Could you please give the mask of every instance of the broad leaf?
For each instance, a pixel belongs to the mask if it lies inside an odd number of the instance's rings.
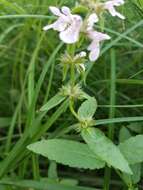
[[[137,135],[137,136],[129,138],[129,139],[119,145],[120,150],[124,155],[126,159],[127,159],[130,164],[134,164],[138,163],[143,162],[143,135]]]
[[[127,183],[129,187],[131,183],[132,184],[136,184],[140,181],[141,177],[141,164],[134,164],[136,165],[132,165],[131,168],[133,172],[133,175],[129,175],[124,173],[122,175],[123,178],[126,183],[126,185]]]
[[[78,116],[81,118],[86,118],[93,117],[94,113],[95,114],[97,107],[97,102],[95,98],[91,97],[89,98],[81,104],[81,105],[78,111]]]
[[[133,182],[133,184],[135,184],[139,182],[141,178],[141,164],[135,164],[137,165],[133,165],[132,168],[133,172],[133,176],[131,176],[131,178]]]
[[[103,132],[98,129],[94,128],[87,128],[89,129],[84,129],[82,132],[82,136],[85,141],[89,146],[91,149],[98,157],[99,158],[104,161],[110,166],[112,166],[117,169],[121,170],[123,172],[127,173],[132,174],[132,172],[129,166],[127,161],[122,154],[117,146],[113,144],[111,140],[106,137]]]
[[[38,154],[40,154],[44,156],[49,158],[50,160],[54,160],[59,163],[61,163],[65,165],[69,165],[71,167],[75,167],[87,169],[96,169],[104,167],[105,163],[104,162],[99,160],[95,154],[90,150],[86,144],[81,143],[69,140],[57,139],[53,139],[51,140],[43,140],[35,143],[28,146],[28,149]]]
[[[56,95],[49,100],[45,105],[41,107],[40,111],[48,111],[58,105],[63,101],[65,101],[63,100],[67,97],[60,95],[62,94],[58,94]]]

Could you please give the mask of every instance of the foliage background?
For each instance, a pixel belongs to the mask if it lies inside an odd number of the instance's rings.
[[[48,8],[49,5],[72,5],[75,1],[53,0],[10,0],[12,1],[1,0],[0,5],[0,83],[0,159],[2,160],[9,156],[10,150],[14,147],[16,142],[20,139],[25,128],[29,112],[29,106],[32,95],[31,87],[34,88],[45,65],[60,42],[55,32],[49,31],[45,35],[41,28],[51,20],[45,15],[49,15]],[[117,19],[113,19],[107,16],[105,22],[105,28],[112,37],[112,41],[105,44],[102,49],[103,56],[93,65],[91,71],[87,77],[85,90],[97,98],[99,105],[96,115],[96,119],[101,119],[119,117],[129,117],[142,116],[143,110],[143,87],[143,79],[142,75],[143,71],[143,37],[142,33],[143,21],[143,6],[137,1],[127,1],[121,12],[127,17],[123,22]],[[59,56],[64,52],[65,46],[62,46],[56,55],[50,61],[49,67],[42,85],[36,105],[35,112],[40,108],[44,101],[56,94],[62,82],[61,72],[61,68],[59,64]],[[47,160],[42,158],[38,159],[30,155],[29,158],[26,153],[20,162],[5,171],[6,175],[15,179],[31,179],[35,178],[35,169],[41,177],[47,177],[49,164]],[[92,186],[102,186],[103,180],[103,171],[89,171],[72,169],[58,164],[58,175],[62,178],[74,178],[79,181],[79,185]],[[74,121],[68,111],[55,120],[51,128],[39,138],[43,138],[49,135],[53,135],[60,132],[64,127],[67,127]],[[128,122],[116,124],[115,133],[115,143],[119,140],[120,129],[132,124]],[[113,178],[111,182],[115,188],[122,186],[120,179],[113,173]],[[63,135],[68,139],[81,140],[77,133],[72,133],[69,135]],[[116,58],[114,68],[111,64],[111,49],[114,49]],[[142,122],[134,124],[141,130],[135,131],[129,130],[134,135],[142,132]],[[42,124],[46,122],[54,112],[52,112],[42,119]],[[13,189],[12,185],[0,187],[2,189]],[[107,133],[107,125],[102,126],[104,132]],[[29,65],[33,65],[29,73]],[[39,160],[38,164],[33,164]],[[4,165],[2,161],[0,166]],[[141,180],[139,184],[143,184]],[[35,165],[39,168],[34,168]]]

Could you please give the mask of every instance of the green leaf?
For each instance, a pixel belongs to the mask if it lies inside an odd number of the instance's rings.
[[[78,180],[74,179],[70,179],[69,177],[69,179],[65,178],[66,179],[62,179],[60,182],[60,184],[68,185],[73,186],[77,186],[78,184]]]
[[[58,93],[58,94],[51,98],[45,105],[41,107],[40,111],[48,111],[58,105],[63,101],[65,101],[63,100],[67,97],[61,95],[61,94]]]
[[[97,102],[95,98],[91,97],[90,98],[83,102],[78,110],[78,116],[81,118],[86,118],[93,117],[94,113],[95,114],[97,107]]]
[[[82,132],[82,136],[85,141],[89,146],[91,149],[98,157],[99,158],[104,161],[110,166],[112,166],[117,169],[121,170],[123,172],[127,173],[132,174],[132,172],[129,166],[127,161],[122,154],[117,146],[113,144],[111,140],[106,137],[103,132],[98,129],[94,128],[87,128],[89,129],[84,129]]]
[[[136,122],[132,123],[129,125],[126,126],[132,131],[136,133],[142,133],[142,129],[143,123],[142,122],[138,123],[140,122]]]
[[[58,179],[57,168],[57,163],[55,161],[51,161],[49,165],[48,172],[48,177],[51,179]]]
[[[59,163],[61,163],[65,165],[69,165],[71,167],[75,167],[87,169],[96,169],[104,167],[105,163],[104,162],[99,160],[95,154],[90,150],[86,144],[81,143],[69,140],[57,139],[53,139],[51,140],[43,140],[35,143],[28,146],[28,149],[38,154],[40,154],[44,156],[49,158],[50,160],[54,160]]]
[[[137,136],[129,138],[129,139],[119,145],[120,150],[124,155],[126,159],[127,159],[130,164],[134,164],[138,163],[143,162],[143,135],[137,135]]]
[[[141,164],[136,164],[132,166],[131,166],[133,173],[133,175],[131,177],[133,184],[136,184],[140,181],[141,177]]]
[[[131,133],[130,132],[126,127],[122,127],[119,132],[119,142],[123,142],[131,137]]]
[[[127,183],[129,187],[131,183],[132,184],[136,184],[140,181],[141,177],[141,164],[134,164],[136,165],[132,165],[131,168],[133,172],[133,175],[129,175],[124,173],[122,176],[124,180],[126,183],[126,185]]]
[[[0,184],[8,185],[22,188],[29,188],[27,189],[31,188],[37,190],[45,190],[49,189],[54,190],[98,190],[95,188],[86,187],[78,186],[73,186],[62,184],[58,183],[60,182],[55,181],[55,182],[48,179],[44,180],[37,181],[33,180],[20,180],[6,179],[2,179],[4,180],[0,180]]]

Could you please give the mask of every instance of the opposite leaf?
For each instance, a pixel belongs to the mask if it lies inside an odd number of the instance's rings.
[[[89,146],[91,149],[98,157],[99,158],[104,161],[110,166],[112,166],[117,169],[121,170],[123,172],[130,174],[132,174],[132,172],[129,166],[127,161],[122,154],[117,146],[113,144],[111,140],[106,137],[103,132],[98,129],[94,128],[89,128],[87,129],[82,131],[82,136],[85,141]]]
[[[58,94],[51,98],[45,105],[41,107],[40,111],[48,111],[53,108],[59,104],[63,101],[65,101],[63,100],[67,97],[61,95],[61,94],[58,93]]]
[[[141,177],[141,164],[134,164],[136,165],[132,165],[131,168],[133,172],[133,175],[129,175],[124,173],[122,175],[123,178],[126,183],[126,185],[127,183],[129,187],[130,184],[136,184],[140,181]]]
[[[92,118],[96,111],[97,107],[97,102],[95,98],[91,97],[89,98],[81,104],[80,108],[78,110],[78,116],[81,118]]]
[[[130,164],[134,164],[138,163],[143,162],[143,135],[138,135],[134,137],[132,137],[130,138],[119,145],[120,150],[123,154]]]
[[[96,169],[103,168],[105,165],[105,163],[97,158],[97,156],[90,150],[86,144],[81,143],[69,140],[57,139],[54,139],[50,140],[43,140],[35,143],[28,146],[28,149],[38,154],[40,154],[44,156],[49,158],[50,160],[54,160],[59,163],[66,165],[68,165],[71,167],[75,167],[87,169]]]

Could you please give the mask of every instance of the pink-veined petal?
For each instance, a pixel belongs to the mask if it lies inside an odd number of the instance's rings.
[[[55,22],[53,24],[53,29],[57,31],[61,32],[65,30],[68,24],[67,25],[67,21],[66,23],[65,21],[62,17],[58,17],[60,18]]]
[[[67,26],[67,23],[65,22],[64,21],[60,16],[59,19],[53,23],[44,27],[43,28],[44,31],[46,31],[53,28],[55,30],[60,32],[65,30]]]
[[[89,34],[88,33],[90,39],[92,39],[92,41],[90,45],[88,47],[89,52],[90,50],[89,57],[90,61],[96,61],[98,58],[100,54],[100,42],[105,40],[109,40],[110,38],[110,36],[106,34],[100,32],[94,31],[90,31]]]
[[[94,31],[89,31],[88,33],[88,37],[94,41],[95,41],[95,40],[99,42],[104,40],[108,40],[112,38],[108,35],[100,32]]]
[[[76,29],[74,28],[72,26],[68,27],[64,32],[63,30],[60,34],[60,39],[64,42],[70,44],[77,42],[79,38],[79,31],[78,30],[74,30]]]
[[[80,30],[82,24],[82,20],[80,16],[78,16],[74,15],[73,18],[73,19],[70,26],[68,26],[66,30],[61,32],[60,35],[60,39],[64,42],[70,44],[77,42],[79,40],[79,36]]]
[[[125,18],[126,17],[118,12],[116,12],[116,16],[119,17],[119,18],[124,20]]]
[[[116,16],[122,19],[125,19],[125,17],[117,11],[116,10],[114,6],[119,6],[124,4],[124,0],[111,0],[113,1],[108,1],[104,3],[104,8],[107,9],[112,16]]]
[[[52,6],[49,7],[49,8],[52,13],[57,16],[60,16],[61,14],[60,9],[56,7]]]
[[[93,41],[88,48],[89,51],[90,49],[89,58],[91,62],[92,60],[92,62],[97,60],[99,58],[100,52],[100,47],[99,43],[98,43],[95,41]]]
[[[125,3],[124,0],[113,0],[112,3],[117,6],[123,5]]]
[[[53,28],[53,24],[49,24],[51,25],[47,25],[43,27],[43,30],[46,31]]]
[[[95,61],[99,58],[100,54],[100,49],[96,49],[98,50],[92,51],[89,53],[89,57],[90,61],[94,62]]]
[[[87,21],[88,22],[87,26],[87,30],[91,30],[93,28],[94,24],[98,22],[99,21],[98,16],[94,13],[90,15]]]
[[[65,6],[63,6],[61,10],[63,11],[61,12],[67,16],[71,15],[71,12],[69,8]]]
[[[105,7],[109,12],[112,16],[116,16],[116,11],[113,5],[107,4]]]
[[[70,10],[69,8],[64,6],[63,8],[62,6],[62,12],[56,7],[50,7],[51,12],[57,16],[59,17],[53,24],[45,26],[43,29],[46,30],[48,30],[52,28],[55,30],[60,32],[59,36],[62,41],[66,43],[71,44],[77,42],[79,38],[79,35],[82,24],[82,17],[78,15],[72,15]]]

